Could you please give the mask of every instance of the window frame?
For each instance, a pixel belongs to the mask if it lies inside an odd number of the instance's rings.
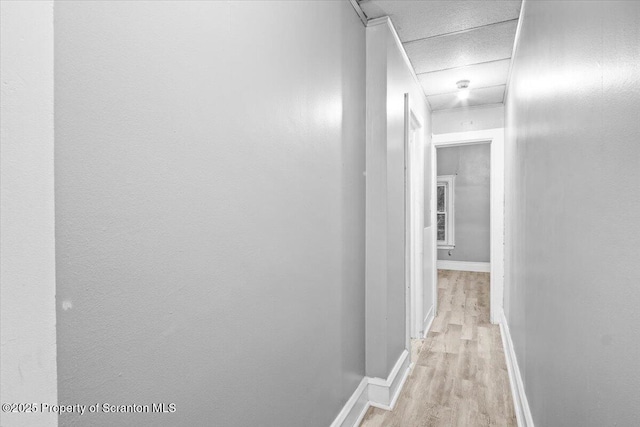
[[[445,214],[445,240],[437,240],[437,248],[447,250],[455,248],[455,196],[455,175],[443,175],[437,176],[436,191],[436,222],[435,226],[436,237],[437,239],[438,229],[437,219],[439,214]],[[437,199],[439,186],[445,186],[445,211],[438,211],[438,201]]]

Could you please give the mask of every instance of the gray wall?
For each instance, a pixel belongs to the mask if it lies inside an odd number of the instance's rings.
[[[454,191],[455,207],[455,249],[450,250],[438,250],[438,259],[443,260],[477,262],[490,262],[490,144],[479,144],[437,149],[437,175],[456,175]]]
[[[548,2],[526,1],[522,30],[506,105],[506,256],[505,309],[535,426],[639,426],[640,361],[640,252],[640,143],[640,2]]]
[[[387,277],[389,287],[387,297],[388,308],[387,317],[387,333],[388,339],[387,356],[387,375],[391,371],[405,347],[406,316],[405,257],[404,248],[406,243],[405,216],[405,153],[404,149],[405,135],[404,94],[409,93],[411,106],[422,124],[423,142],[426,147],[430,142],[430,111],[421,87],[414,78],[395,39],[389,31],[387,37],[387,141],[388,171],[393,171],[388,182],[387,190],[389,195],[388,202],[389,215],[388,220],[389,233],[387,237],[389,261],[391,268]],[[429,200],[430,195],[428,181],[424,189],[425,200]],[[429,284],[424,284],[425,294],[429,288]],[[429,306],[424,306],[424,313],[428,311]]]
[[[504,128],[504,106],[501,104],[490,104],[492,105],[434,111],[432,114],[433,133],[438,134],[482,130],[500,128]]]
[[[413,76],[389,27],[384,23],[367,27],[367,189],[367,253],[366,302],[367,306],[366,349],[366,372],[368,376],[386,379],[406,347],[405,240],[405,201],[404,197],[405,165],[404,94],[409,93],[412,106],[423,125],[423,141],[426,147],[430,142],[430,113],[423,92]],[[429,191],[425,188],[425,193],[429,198]],[[431,289],[427,283],[424,289]]]
[[[62,425],[116,425],[325,426],[330,424],[363,377],[365,368],[364,291],[365,34],[363,26],[349,2],[75,2],[55,4],[55,117],[58,384],[60,403],[177,403],[177,413],[164,415],[61,416]]]
[[[1,1],[0,6],[0,70],[1,80],[0,113],[0,254],[0,403],[55,403],[57,399],[56,354],[54,179],[54,91],[53,86],[54,56],[53,1]],[[57,426],[57,414],[48,412],[26,413],[1,411],[0,425],[14,427]]]

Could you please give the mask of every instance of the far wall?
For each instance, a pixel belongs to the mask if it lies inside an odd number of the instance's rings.
[[[433,130],[434,134],[473,131],[500,128],[504,128],[504,108],[503,104],[492,104],[492,105],[436,111],[432,112]]]
[[[490,143],[464,146],[443,148],[437,148],[437,175],[457,175],[454,188],[455,210],[455,248],[451,250],[438,250],[438,260],[477,262],[490,262]]]

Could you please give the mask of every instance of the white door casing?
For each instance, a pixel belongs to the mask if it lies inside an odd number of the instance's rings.
[[[436,224],[435,201],[437,174],[437,148],[486,143],[490,144],[490,239],[490,319],[492,324],[499,324],[503,310],[504,262],[504,128],[434,135],[432,139],[433,143],[431,148],[432,164],[431,172],[432,182],[431,216],[432,224]],[[437,244],[434,226],[432,241],[434,254],[433,259],[434,276],[433,280],[434,308],[437,301]]]
[[[405,195],[406,217],[406,276],[407,310],[407,345],[410,338],[418,338],[422,336],[423,322],[423,264],[424,192],[424,139],[422,133],[422,124],[410,106],[409,94],[405,94]]]

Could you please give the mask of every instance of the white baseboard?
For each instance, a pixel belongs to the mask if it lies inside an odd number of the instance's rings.
[[[483,272],[490,273],[490,262],[473,262],[459,261],[441,260],[437,260],[437,269],[452,270],[460,271]]]
[[[434,308],[433,304],[424,319],[423,324],[423,338],[426,338],[429,331],[435,318]]]
[[[370,405],[387,410],[392,410],[395,404],[410,370],[410,353],[405,349],[397,361],[387,379],[377,378],[369,378],[368,394]]]
[[[350,427],[359,426],[367,411],[370,406],[374,406],[386,410],[393,410],[411,369],[410,358],[409,352],[405,349],[394,366],[387,379],[364,377],[355,391],[332,423],[330,427]],[[433,305],[424,320],[424,336],[426,337],[432,325],[434,318]]]
[[[369,378],[365,376],[360,383],[355,391],[349,399],[336,418],[332,423],[330,427],[346,427],[359,426],[367,411],[370,406],[368,394],[368,390]]]
[[[386,410],[392,410],[396,403],[411,368],[410,361],[409,352],[405,349],[396,363],[393,368],[387,379],[364,377],[355,391],[332,423],[330,427],[348,427],[359,426],[367,411],[370,406],[374,406]]]
[[[534,427],[532,416],[526,395],[520,369],[518,365],[508,325],[504,313],[500,314],[500,327],[506,362],[514,404],[518,425],[518,427]]]

